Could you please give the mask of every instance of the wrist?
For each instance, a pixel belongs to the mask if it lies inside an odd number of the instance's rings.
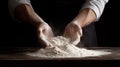
[[[78,25],[82,28],[82,25],[81,21],[77,20],[73,20],[72,23]]]
[[[39,28],[40,25],[46,22],[33,22],[33,26],[36,28]]]

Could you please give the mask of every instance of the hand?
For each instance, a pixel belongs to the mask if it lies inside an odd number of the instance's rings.
[[[38,28],[38,38],[41,44],[46,47],[53,47],[51,43],[49,41],[50,38],[54,36],[53,33],[52,29],[51,28],[47,23],[44,22],[40,24]]]
[[[77,45],[80,41],[80,37],[82,36],[82,29],[80,25],[77,21],[74,21],[70,23],[66,26],[63,36],[64,36],[70,39],[70,43],[75,44],[73,45]]]

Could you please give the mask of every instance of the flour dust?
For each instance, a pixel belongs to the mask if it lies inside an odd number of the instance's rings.
[[[97,50],[89,50],[84,48],[80,48],[72,44],[70,44],[70,40],[69,39],[62,36],[56,36],[58,37],[54,37],[48,41],[55,47],[53,48],[44,48],[40,49],[37,51],[32,53],[30,52],[26,53],[27,55],[35,57],[51,58],[63,58],[78,57],[86,57],[95,56],[99,56],[103,55],[112,54],[110,52]]]

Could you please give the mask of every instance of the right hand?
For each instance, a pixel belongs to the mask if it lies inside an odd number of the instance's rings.
[[[76,45],[80,42],[82,35],[82,29],[80,25],[77,21],[73,21],[71,22],[66,26],[63,36],[69,38],[70,39],[70,43],[74,44],[72,45]]]
[[[43,22],[39,25],[38,29],[37,33],[38,31],[38,39],[40,43],[44,46],[50,48],[54,46],[49,42],[49,40],[50,38],[54,36],[52,29],[47,23]]]

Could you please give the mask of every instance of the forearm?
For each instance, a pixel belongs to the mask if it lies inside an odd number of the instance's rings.
[[[95,12],[91,9],[87,8],[84,9],[83,8],[75,18],[74,20],[73,18],[73,21],[77,21],[80,25],[82,27],[84,27],[90,24],[96,20],[96,16]]]
[[[28,5],[24,5],[26,4],[22,5],[21,5],[17,7],[16,8],[14,12],[14,14],[15,18],[16,18],[21,21],[24,22],[26,22],[32,24],[36,27],[38,27],[39,24],[45,21],[41,20],[43,19],[39,17],[32,8]]]

